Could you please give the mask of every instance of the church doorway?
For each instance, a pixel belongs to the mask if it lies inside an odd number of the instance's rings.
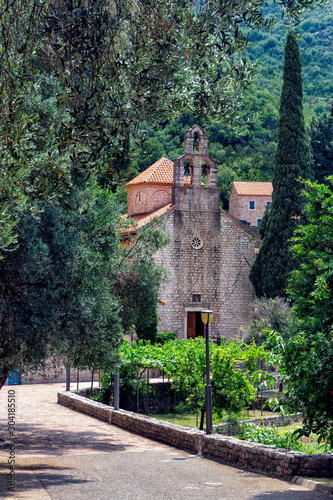
[[[188,311],[187,314],[187,339],[191,338],[204,337],[204,324],[201,319],[201,312],[199,311]]]

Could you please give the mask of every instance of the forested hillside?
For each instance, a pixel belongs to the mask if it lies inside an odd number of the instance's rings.
[[[284,61],[284,47],[289,27],[287,18],[280,20],[279,5],[267,6],[267,16],[276,16],[278,21],[271,30],[250,33],[251,46],[247,49],[247,57],[257,64],[255,83],[249,87],[244,98],[244,106],[250,106],[253,119],[242,130],[241,135],[227,128],[221,123],[214,122],[203,124],[209,136],[209,153],[219,163],[219,185],[223,207],[228,208],[227,200],[233,180],[268,181],[272,179],[277,138],[278,113]],[[303,15],[301,23],[297,27],[303,67],[304,112],[307,126],[314,117],[319,118],[330,111],[333,92],[333,0],[329,0],[329,4],[324,8],[317,7]],[[195,118],[189,114],[180,119],[162,123],[153,129],[148,127],[146,140],[139,146],[133,164],[133,175],[146,168],[163,155],[173,159],[183,153],[183,134],[186,128],[194,124]]]
[[[325,8],[318,8],[303,14],[301,24],[296,28],[299,32],[299,43],[302,57],[303,69],[304,113],[308,119],[314,114],[319,115],[329,108],[329,101],[331,100],[333,87],[332,74],[333,52],[333,2],[331,0]],[[256,81],[258,89],[267,89],[271,94],[279,97],[282,84],[283,58],[287,27],[280,19],[271,31],[263,32],[252,32],[249,37],[253,44],[248,51],[251,60],[259,62]],[[279,8],[276,4],[267,9],[270,15],[278,16]]]

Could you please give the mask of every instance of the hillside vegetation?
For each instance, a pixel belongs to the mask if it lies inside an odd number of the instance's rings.
[[[244,97],[244,106],[249,106],[253,118],[242,130],[240,134],[225,127],[223,123],[213,122],[203,124],[209,136],[209,154],[219,163],[219,183],[221,203],[226,209],[228,205],[228,196],[233,181],[272,181],[277,138],[278,115],[284,60],[284,48],[289,27],[287,19],[279,19],[279,6],[271,5],[267,7],[267,16],[276,16],[278,20],[271,30],[250,33],[251,46],[247,49],[247,57],[257,64],[255,83],[249,87]],[[302,74],[303,78],[304,112],[306,124],[309,125],[313,117],[319,118],[330,112],[333,92],[333,0],[324,8],[317,7],[303,15],[301,23],[297,28],[299,35],[299,42],[303,66]],[[147,135],[139,146],[133,164],[133,176],[149,166],[163,155],[172,160],[183,153],[183,132],[197,120],[189,114],[179,119],[161,123],[158,127],[152,128],[147,127]]]

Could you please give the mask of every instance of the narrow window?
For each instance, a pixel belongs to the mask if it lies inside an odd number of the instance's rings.
[[[191,164],[189,160],[185,160],[184,165],[184,176],[191,176]]]
[[[267,201],[267,205],[268,209],[271,209],[271,201]]]
[[[139,194],[138,201],[141,202],[141,194]]]
[[[257,219],[258,224],[258,228],[260,226],[261,222],[262,219]]]
[[[255,209],[255,201],[249,201],[249,209]]]
[[[199,152],[200,136],[198,132],[195,132],[193,138],[194,136],[193,145],[193,152],[194,154],[198,154]]]
[[[196,302],[195,303],[201,302],[201,295],[197,294],[193,294],[195,295],[192,295],[192,302]]]
[[[205,187],[207,187],[208,183],[209,170],[209,166],[205,163],[203,163],[201,167],[201,183],[204,184]]]
[[[188,186],[192,184],[192,165],[190,161],[189,160],[185,160],[184,165],[184,185],[186,185]]]

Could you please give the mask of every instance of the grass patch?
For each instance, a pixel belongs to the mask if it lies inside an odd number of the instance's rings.
[[[251,423],[245,423],[240,425],[240,432],[237,437],[244,440],[253,442],[301,452],[309,454],[318,453],[326,453],[331,454],[332,450],[326,445],[324,443],[318,444],[317,439],[318,435],[312,434],[308,437],[297,437],[294,433],[295,430],[300,427],[298,423],[293,423],[287,426],[278,428],[273,425],[265,427]]]
[[[155,418],[159,420],[165,421],[179,425],[182,425],[186,427],[198,428],[200,421],[200,416],[201,415],[189,412],[181,414],[176,414],[175,417],[173,413],[161,414],[150,414],[150,416]],[[237,418],[240,420],[245,420],[255,418],[261,418],[261,414],[260,410],[247,410],[239,414]],[[227,423],[227,415],[222,419],[213,414],[213,425],[217,425],[221,423]],[[264,411],[262,416],[272,416],[276,415],[276,413]]]
[[[322,453],[326,452],[324,443],[318,444],[318,435],[311,433],[309,437],[302,437],[299,439],[300,447],[299,451],[310,454],[315,453]],[[280,432],[294,431],[298,428],[301,427],[299,422],[294,422],[286,426],[278,428]]]
[[[314,478],[313,477],[309,478],[309,479],[315,482],[324,483],[329,485],[333,485],[333,479],[327,478]]]
[[[187,427],[197,427],[197,418],[196,414],[192,413],[190,413],[179,415],[174,416],[174,414],[172,413],[169,413],[165,414],[150,414],[149,416],[153,417],[159,420],[166,421],[174,424],[181,425]]]
[[[286,396],[284,392],[280,392],[275,390],[269,390],[267,391],[263,391],[262,395],[264,396],[262,397],[269,397],[278,398],[280,399],[285,397]],[[260,393],[259,394],[260,396]]]
[[[250,429],[241,436],[239,436],[241,439],[248,440],[264,444],[274,445],[278,447],[300,451],[308,454],[330,452],[326,450],[324,444],[317,445],[317,435],[312,434],[308,437],[303,437],[297,440],[292,437],[292,433],[301,426],[298,422],[293,422],[289,425],[277,428],[273,426],[269,427],[255,426],[254,424],[250,424],[254,431]],[[168,422],[186,427],[195,428],[199,428],[200,419],[200,415],[192,412],[185,412],[176,416],[172,413],[162,414],[150,414],[150,416],[162,421]],[[238,421],[269,416],[276,416],[277,414],[273,412],[263,411],[261,416],[261,410],[247,410],[236,416]],[[213,425],[217,425],[223,423],[227,423],[231,416],[225,415],[222,419],[213,414]],[[239,427],[242,428],[242,423]],[[253,439],[250,435],[253,434]],[[249,424],[244,424],[246,426]]]

